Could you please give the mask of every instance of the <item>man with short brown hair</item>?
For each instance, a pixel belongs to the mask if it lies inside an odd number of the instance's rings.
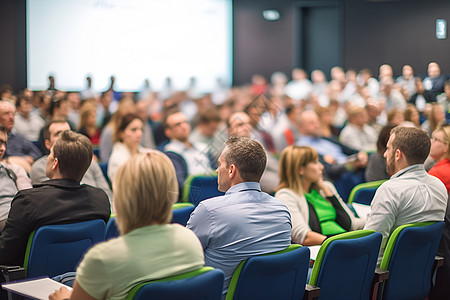
[[[96,219],[101,219],[107,222],[110,215],[110,204],[107,196],[102,190],[86,185],[81,185],[80,181],[91,162],[93,153],[92,144],[86,136],[66,130],[62,132],[60,137],[53,146],[47,161],[46,173],[50,180],[36,185],[31,189],[19,191],[13,200],[5,226],[0,236],[0,264],[9,265],[22,265],[24,258],[27,241],[31,232],[45,225],[74,223]]]

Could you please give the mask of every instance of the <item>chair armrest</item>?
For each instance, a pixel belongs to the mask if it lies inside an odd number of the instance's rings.
[[[305,294],[303,300],[313,300],[318,299],[318,298],[320,294],[320,287],[314,286],[307,284],[306,285],[305,290]]]
[[[376,300],[378,296],[377,296],[380,284],[385,281],[389,278],[389,271],[377,267],[375,271],[371,287],[370,298],[372,300]]]
[[[10,266],[0,265],[0,282],[3,283],[14,281],[18,280],[25,279],[25,270],[23,267],[17,266]],[[1,289],[0,290],[0,298],[1,300],[6,299],[10,300],[23,299],[23,297],[5,290]]]

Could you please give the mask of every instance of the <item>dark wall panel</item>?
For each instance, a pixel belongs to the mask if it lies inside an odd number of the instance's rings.
[[[289,73],[292,67],[294,59],[294,23],[293,19],[294,13],[294,6],[292,1],[288,0],[235,0],[233,13],[234,15],[234,56],[233,71],[234,83],[239,85],[250,81],[251,76],[255,73],[260,73],[268,78],[274,71],[281,71]],[[267,21],[263,19],[262,12],[266,9],[275,9],[279,11],[281,15],[281,19],[277,21]]]
[[[377,1],[345,0],[345,15],[344,66],[348,68],[352,67],[358,69],[369,67],[377,76],[379,64],[387,63],[392,65],[396,74],[400,74],[402,65],[411,64],[415,69],[417,74],[425,73],[428,62],[437,61],[441,66],[443,72],[450,73],[450,39],[438,40],[435,35],[436,27],[436,19],[443,18],[450,22],[450,1],[444,0],[433,0],[429,1],[417,0],[385,1]]]

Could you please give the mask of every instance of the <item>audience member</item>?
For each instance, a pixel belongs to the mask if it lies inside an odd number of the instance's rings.
[[[299,139],[296,141],[296,145],[301,146],[311,146],[318,152],[319,158],[325,167],[326,175],[333,180],[338,179],[341,175],[350,170],[355,171],[365,167],[367,163],[367,154],[364,152],[359,152],[344,145],[339,143],[337,143],[320,136],[320,124],[317,115],[314,111],[305,111],[301,113],[299,130],[301,135]]]
[[[444,85],[444,93],[441,94],[437,96],[437,99],[438,103],[442,105],[446,114],[450,113],[450,80],[447,80]]]
[[[409,65],[404,65],[402,68],[402,75],[396,79],[396,83],[399,84],[403,95],[405,99],[410,99],[412,95],[416,94],[416,86],[413,67]]]
[[[382,100],[385,104],[385,106],[388,111],[392,109],[399,109],[403,111],[406,107],[406,101],[402,94],[396,89],[395,88],[393,80],[388,78],[384,78],[384,79],[380,81],[380,93],[379,97],[381,102]]]
[[[404,112],[404,122],[408,122],[412,125],[416,127],[420,128],[420,116],[419,112],[416,107],[412,104],[408,103],[407,106],[407,107]]]
[[[441,75],[441,70],[439,65],[435,62],[430,62],[428,65],[428,69],[427,71],[428,75],[423,81],[423,85],[426,91],[430,91],[433,95],[433,98],[435,102],[436,100],[436,96],[444,91],[444,88],[445,76]]]
[[[80,110],[81,104],[80,93],[76,92],[68,92],[66,95],[67,100],[70,105],[70,111],[67,118],[69,122],[78,126],[77,129],[79,129],[80,119]],[[96,101],[95,97],[93,95],[92,97],[83,99],[83,103],[87,102],[91,102],[95,103]]]
[[[252,129],[250,117],[244,112],[234,112],[230,117],[227,123],[228,129],[228,136],[252,138]],[[265,170],[262,176],[259,181],[262,191],[268,193],[273,193],[277,185],[278,179],[278,160],[272,154],[266,152],[267,162],[265,165]]]
[[[285,123],[280,123],[274,128],[274,132],[278,132],[273,137],[274,145],[277,153],[280,153],[283,149],[289,145],[293,145],[300,137],[299,127],[300,119],[300,115],[302,111],[300,107],[292,105],[286,106],[285,113],[288,121]]]
[[[37,141],[39,137],[39,133],[41,129],[45,126],[45,121],[32,111],[32,105],[28,98],[20,94],[16,101],[16,112],[14,122],[13,132],[21,135],[30,141]]]
[[[193,232],[177,224],[169,224],[172,216],[172,204],[176,201],[178,190],[174,168],[169,159],[159,151],[153,150],[146,154],[138,154],[123,165],[117,172],[114,187],[114,202],[116,218],[120,233],[119,237],[96,245],[86,253],[77,270],[73,291],[63,288],[50,295],[50,299],[125,299],[129,291],[136,285],[142,282],[159,279],[170,276],[191,271],[204,266],[204,257],[201,244]]]
[[[430,137],[432,133],[438,126],[446,123],[446,118],[444,110],[441,104],[437,103],[432,103],[431,106],[431,110],[428,116],[428,119],[422,123],[421,128],[427,132]]]
[[[184,160],[187,168],[187,175],[195,175],[212,173],[211,163],[206,151],[202,152],[193,144],[189,141],[189,137],[191,130],[190,124],[187,122],[183,113],[179,111],[171,111],[163,118],[163,125],[165,129],[165,135],[171,140],[164,148],[165,153],[169,151],[178,155]],[[175,165],[176,169],[177,165]]]
[[[322,175],[324,166],[319,162],[318,154],[313,148],[306,146],[289,146],[282,151],[280,159],[280,182],[275,197],[280,200],[288,207],[292,220],[292,242],[304,245],[320,245],[327,237],[352,230],[361,229],[364,225],[364,220],[356,217],[348,208],[339,195],[332,183],[323,180]]]
[[[14,106],[11,102],[7,101],[0,101],[0,124],[5,128],[8,133],[8,147],[5,153],[5,157],[8,163],[16,164],[24,168],[28,172],[30,173],[31,165],[35,160],[41,156],[41,153],[37,147],[30,141],[29,141],[24,137],[22,135],[13,133],[12,129],[14,125],[15,118],[14,117],[15,110]]]
[[[342,143],[351,148],[355,149],[359,151],[374,151],[376,148],[376,144],[377,132],[371,127],[367,125],[368,118],[368,114],[365,108],[362,108],[357,106],[353,106],[348,109],[348,121],[347,125],[343,128],[340,134],[339,138]]]
[[[403,123],[404,121],[404,114],[403,110],[399,109],[392,109],[387,112],[387,123],[390,124],[399,125]]]
[[[368,116],[368,118],[367,125],[370,126],[378,135],[383,127],[381,119],[382,119],[382,109],[381,111],[380,106],[374,99],[368,101],[366,107],[365,106]]]
[[[108,163],[108,168],[107,173],[110,180],[114,182],[115,174],[119,167],[125,163],[128,159],[137,154],[147,152],[151,149],[144,148],[140,146],[142,135],[143,121],[135,114],[125,114],[119,122],[113,136],[114,145]]]
[[[153,127],[155,126],[154,122],[150,119],[149,114],[149,105],[150,105],[149,101],[145,100],[141,100],[136,103],[136,114],[142,119],[144,123],[143,130],[143,135],[141,141],[141,146],[146,147],[144,148],[156,149],[156,145],[154,139],[153,131]]]
[[[97,125],[96,120],[96,105],[91,102],[85,102],[82,106],[80,110],[80,114],[79,133],[80,133],[88,137],[94,146],[98,146],[100,138],[101,130]]]
[[[223,147],[223,143],[226,138],[226,134],[224,131],[224,125],[222,124],[220,116],[218,110],[211,108],[203,111],[200,111],[196,117],[197,125],[191,133],[189,137],[189,141],[196,146],[196,148],[207,154],[211,161],[211,162],[215,164],[218,158]]]
[[[90,164],[93,156],[93,151],[91,143],[85,136],[69,131],[64,131],[51,149],[48,159],[46,173],[50,180],[26,190],[19,191],[12,201],[10,211],[4,228],[0,236],[0,264],[9,265],[23,265],[24,258],[27,241],[31,232],[44,225],[73,223],[96,219],[102,219],[107,222],[111,214],[110,204],[107,196],[102,190],[86,185],[80,185],[80,181]]]
[[[110,120],[106,126],[102,130],[100,137],[100,141],[99,145],[100,149],[100,163],[107,163],[111,154],[114,142],[113,137],[114,132],[118,127],[124,116],[128,114],[132,114],[136,113],[136,107],[134,103],[131,99],[122,99],[119,103],[117,111],[111,116]]]
[[[388,238],[396,227],[410,223],[430,221],[443,221],[446,210],[448,195],[444,184],[437,178],[426,173],[423,164],[430,151],[430,139],[424,130],[412,127],[395,127],[391,132],[384,155],[386,159],[387,171],[392,177],[379,187],[372,201],[371,210],[366,222],[365,229],[373,229],[383,234],[383,240],[380,252],[382,257]]]
[[[386,150],[386,146],[389,139],[391,130],[398,125],[389,124],[382,128],[380,133],[376,144],[377,148],[377,151],[373,153],[369,156],[368,162],[365,171],[365,179],[367,182],[371,181],[382,180],[386,180],[390,178],[390,176],[387,172],[386,167],[386,159],[384,158],[384,154]]]
[[[0,187],[1,185],[0,194],[0,232],[2,231],[11,206],[11,202],[14,197],[19,190],[27,189],[32,187],[31,182],[25,171],[22,167],[15,165],[9,164],[2,160],[5,153],[8,137],[6,129],[0,124]]]
[[[315,111],[319,119],[320,125],[320,135],[334,141],[338,142],[339,140],[339,136],[340,130],[336,127],[333,124],[333,115],[331,109],[328,107],[317,107]]]
[[[427,103],[432,103],[436,101],[431,91],[428,91],[424,89],[423,83],[421,78],[416,76],[415,81],[415,86],[416,92],[411,97],[408,101],[408,103],[414,104],[421,114],[425,109]]]
[[[450,140],[450,124],[445,124],[437,127],[435,131],[432,133],[431,140],[430,157],[438,162],[427,172],[430,174],[440,179],[445,185],[447,189],[448,194],[450,191],[450,146],[449,148]]]
[[[205,265],[224,270],[225,275],[224,294],[225,297],[233,272],[240,262],[254,256],[282,250],[288,247],[291,243],[291,219],[287,207],[280,201],[261,191],[259,180],[264,172],[267,159],[265,151],[259,142],[246,138],[230,137],[225,144],[225,148],[219,158],[217,171],[218,175],[218,189],[226,193],[226,195],[204,200],[196,207],[187,224],[188,228],[192,229],[199,239],[203,247],[205,255]]]
[[[103,190],[107,194],[110,199],[112,199],[112,192],[97,162],[93,159],[87,170],[81,180],[81,184],[86,184]],[[70,130],[69,124],[64,120],[52,120],[44,128],[44,139],[47,149],[50,150],[59,138],[61,133],[66,130]],[[42,183],[49,179],[46,174],[47,162],[49,155],[45,155],[34,162],[31,168],[30,176],[31,180],[34,185]]]
[[[312,89],[312,84],[308,78],[307,73],[303,69],[297,68],[292,69],[292,81],[288,82],[285,87],[285,94],[296,101],[309,100]]]

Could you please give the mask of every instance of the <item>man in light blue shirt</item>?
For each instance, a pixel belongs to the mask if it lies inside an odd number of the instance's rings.
[[[290,214],[286,206],[279,200],[261,191],[259,181],[265,169],[267,158],[263,146],[258,142],[248,138],[230,137],[225,144],[225,148],[219,158],[217,171],[219,190],[227,193],[225,195],[205,200],[200,203],[191,215],[186,227],[193,230],[201,242],[205,253],[205,265],[224,270],[225,278],[223,296],[225,296],[233,273],[240,262],[254,256],[283,250],[290,245],[292,224]]]

